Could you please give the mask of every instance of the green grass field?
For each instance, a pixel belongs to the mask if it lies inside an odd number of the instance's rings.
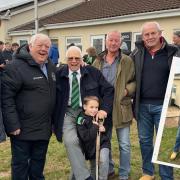
[[[64,144],[59,144],[56,140],[54,136],[51,139],[48,151],[46,164],[44,173],[46,178],[46,180],[67,180],[69,176],[70,168],[69,162],[67,158],[65,149],[63,145]],[[135,121],[131,127],[131,145],[132,149],[131,158],[131,172],[130,179],[133,180],[138,180],[141,176],[142,172],[141,171],[141,158],[138,139],[137,132],[136,124]],[[6,143],[1,143],[0,146],[0,180],[9,180],[10,178],[10,146],[9,141],[4,142]],[[118,161],[119,153],[117,140],[115,134],[116,133],[113,133],[112,146],[113,158],[115,162],[115,166],[116,176],[111,179],[115,180],[118,179]],[[175,169],[174,173],[175,178],[173,179],[177,180],[180,180],[180,169]],[[156,164],[156,180],[160,180],[160,179],[157,173],[158,171],[158,167]],[[167,142],[169,141],[168,139]]]
[[[177,130],[178,128],[176,127],[172,127],[174,128],[164,128],[163,135],[160,148],[158,158],[158,160],[165,162],[172,163],[178,165],[180,165],[180,154],[178,154],[176,159],[174,160],[170,160],[170,158],[169,158],[171,154],[175,143]]]

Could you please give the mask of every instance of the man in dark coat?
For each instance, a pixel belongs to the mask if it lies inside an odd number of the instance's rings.
[[[5,70],[3,73],[2,82],[2,107],[4,122],[6,133],[10,136],[12,156],[12,180],[27,180],[44,179],[43,172],[45,161],[48,144],[51,136],[52,124],[51,118],[55,101],[55,70],[53,65],[48,58],[48,53],[51,43],[50,38],[43,34],[35,34],[31,39],[29,45],[25,45],[19,48],[15,56],[15,60],[6,65]]]
[[[56,136],[59,141],[62,141],[62,135],[68,155],[70,162],[71,167],[76,180],[91,180],[92,178],[86,166],[85,159],[81,150],[78,137],[77,138],[76,122],[76,118],[79,114],[82,109],[82,100],[87,96],[97,96],[100,100],[100,108],[98,112],[96,117],[100,119],[104,119],[110,114],[112,110],[113,98],[113,93],[114,89],[105,79],[101,72],[97,69],[91,66],[85,66],[81,67],[82,59],[82,54],[80,49],[76,46],[72,46],[68,48],[66,55],[67,61],[67,65],[65,65],[57,72],[56,76],[57,84],[56,103],[54,117],[54,128]],[[73,91],[73,87],[74,73],[78,82],[78,88]],[[74,105],[74,91],[78,96],[75,98],[78,99],[78,106],[75,110]]]
[[[136,49],[132,52],[131,56],[134,61],[135,65],[136,79],[136,93],[134,101],[133,100],[135,116],[137,121],[138,129],[138,133],[141,151],[142,159],[143,163],[142,164],[143,175],[140,180],[154,180],[154,166],[152,162],[153,146],[154,128],[156,131],[158,130],[161,113],[168,80],[172,59],[177,53],[177,49],[174,45],[169,45],[162,36],[162,31],[159,24],[156,22],[148,22],[142,25],[142,37],[143,41],[136,43]],[[159,169],[159,173],[162,180],[173,180],[173,168],[164,165],[160,165]]]

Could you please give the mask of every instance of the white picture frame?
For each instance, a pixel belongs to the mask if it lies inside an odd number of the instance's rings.
[[[163,105],[160,121],[158,130],[155,142],[154,150],[152,158],[152,162],[155,163],[163,165],[171,166],[176,168],[180,168],[180,164],[176,164],[172,162],[164,161],[160,160],[159,157],[160,148],[162,144],[163,131],[165,130],[165,124],[168,118],[167,117],[168,109],[170,102],[171,97],[172,99],[172,93],[173,83],[176,76],[180,74],[180,58],[178,57],[173,57],[171,68],[168,81],[166,92]],[[169,156],[166,158],[170,158],[170,154]],[[172,147],[172,152],[173,150],[173,145]],[[179,114],[179,109],[178,112]]]

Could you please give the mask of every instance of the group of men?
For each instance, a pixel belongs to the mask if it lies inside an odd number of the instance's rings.
[[[19,48],[15,56],[15,61],[6,65],[2,78],[2,108],[4,124],[6,132],[10,137],[12,156],[12,179],[15,180],[40,180],[45,179],[43,173],[47,149],[50,137],[53,129],[58,141],[63,141],[65,145],[72,170],[71,179],[82,180],[91,180],[93,179],[86,165],[85,158],[82,152],[76,129],[76,118],[82,109],[82,100],[87,96],[97,96],[101,102],[99,110],[96,117],[100,119],[105,119],[108,135],[111,140],[113,125],[116,130],[120,153],[119,160],[119,180],[128,180],[130,172],[131,147],[130,140],[130,127],[134,115],[137,122],[138,132],[142,158],[142,168],[143,174],[140,180],[154,180],[154,167],[151,162],[153,150],[153,145],[154,127],[157,132],[169,74],[173,56],[177,56],[178,48],[172,45],[168,44],[162,36],[162,31],[160,25],[156,22],[146,22],[142,27],[141,31],[142,35],[142,41],[136,43],[136,47],[129,57],[121,52],[121,34],[117,31],[108,32],[106,39],[106,50],[100,54],[94,62],[92,66],[83,64],[82,61],[83,56],[81,50],[75,46],[71,46],[66,53],[67,64],[56,71],[56,69],[48,58],[48,52],[51,45],[51,41],[46,35],[38,34],[32,36],[30,43]],[[73,93],[72,86],[73,72],[76,72],[77,79],[79,84],[80,103],[77,111],[72,108],[72,99]],[[166,166],[160,165],[159,173],[162,180],[173,180],[173,168]],[[114,164],[110,150],[109,175],[114,174]],[[133,106],[134,114],[132,110],[132,97],[133,99]]]
[[[13,59],[13,55],[19,47],[19,44],[18,43],[14,43],[10,44],[9,42],[4,43],[3,41],[0,41],[0,69],[4,68],[5,64]]]

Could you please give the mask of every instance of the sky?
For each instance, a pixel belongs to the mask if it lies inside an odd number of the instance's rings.
[[[19,5],[27,2],[34,1],[32,0],[0,0],[0,11],[5,9],[10,6],[13,7],[15,5]]]

